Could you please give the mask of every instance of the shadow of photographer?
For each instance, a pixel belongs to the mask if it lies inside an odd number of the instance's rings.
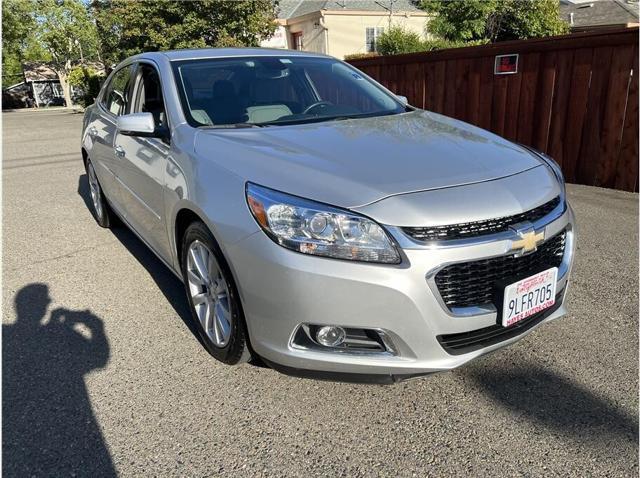
[[[109,359],[109,346],[102,320],[88,310],[79,311],[60,308],[53,310],[48,321],[44,320],[51,300],[47,284],[33,283],[20,289],[15,297],[16,322],[3,327],[3,380],[2,428],[3,454],[2,467],[4,476],[115,476],[116,472],[100,428],[93,413],[84,378],[89,372],[105,367]]]

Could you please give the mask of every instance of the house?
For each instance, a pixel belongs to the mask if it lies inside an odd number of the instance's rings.
[[[65,104],[63,91],[57,74],[53,68],[48,64],[43,62],[27,62],[22,65],[24,80],[7,88],[3,92],[3,108],[18,108],[30,106],[61,106]],[[101,63],[85,61],[84,65],[104,74],[104,67]],[[77,100],[82,96],[83,92],[79,88],[71,87],[72,99]]]
[[[560,0],[560,15],[562,19],[569,22],[572,32],[590,31],[597,29],[616,27],[630,27],[639,25],[638,14],[638,6],[639,4],[637,0]]]
[[[416,3],[410,0],[279,0],[278,29],[272,38],[263,42],[261,46],[275,48],[287,48],[328,54],[341,59],[346,55],[358,53],[375,52],[377,38],[391,25],[399,25],[424,37],[426,24],[429,14],[417,8]]]

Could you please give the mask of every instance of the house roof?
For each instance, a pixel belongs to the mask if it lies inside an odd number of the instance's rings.
[[[50,65],[44,62],[24,62],[22,66],[23,71],[26,82],[40,81],[59,80],[58,75]],[[95,70],[98,74],[103,75],[105,74],[105,68],[103,64],[99,62],[87,60],[82,63],[81,64]]]
[[[25,62],[22,66],[23,71],[25,78],[27,82],[35,81],[58,80],[58,76],[51,66],[45,63],[39,62]]]
[[[389,12],[392,8],[394,12],[423,12],[416,6],[416,2],[412,0],[300,0],[280,0],[278,18],[281,19],[288,19],[302,16],[311,13],[323,10],[342,11],[366,11],[382,13]]]
[[[562,0],[560,4],[560,15],[562,19],[569,22],[572,28],[580,28],[592,26],[621,25],[632,23],[638,23],[638,1],[616,0]],[[570,20],[573,12],[573,22]]]

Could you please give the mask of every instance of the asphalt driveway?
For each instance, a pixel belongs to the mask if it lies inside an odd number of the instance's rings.
[[[638,195],[582,186],[569,186],[569,196],[576,212],[579,228],[578,254],[568,298],[570,315],[542,327],[518,343],[452,372],[390,386],[357,385],[297,379],[251,365],[230,368],[212,360],[192,333],[181,284],[127,229],[100,230],[87,208],[88,188],[78,152],[82,115],[62,110],[3,113],[3,252],[3,368],[2,465],[4,476],[318,476],[638,476]]]

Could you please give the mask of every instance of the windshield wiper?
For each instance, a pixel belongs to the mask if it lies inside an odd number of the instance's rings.
[[[199,128],[204,129],[233,129],[254,128],[259,128],[264,126],[262,124],[244,123],[232,123],[230,124],[206,125],[199,126]]]
[[[403,112],[392,111],[390,112],[380,112],[360,114],[348,115],[326,116],[314,116],[307,118],[299,118],[291,120],[286,120],[280,121],[278,120],[255,124],[258,126],[265,126],[288,125],[303,124],[330,121],[340,121],[352,119],[369,118],[373,117],[395,115]]]

